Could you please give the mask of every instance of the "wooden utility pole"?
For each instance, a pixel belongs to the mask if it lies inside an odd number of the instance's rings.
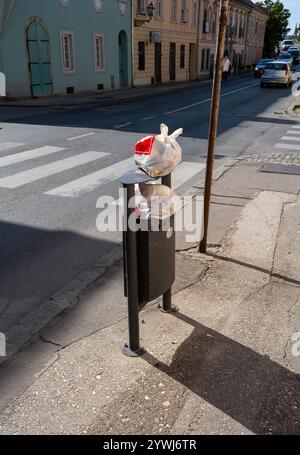
[[[214,160],[218,123],[220,100],[222,77],[222,68],[224,55],[226,35],[229,3],[229,0],[221,0],[220,11],[220,15],[218,35],[216,50],[215,66],[214,73],[212,96],[211,105],[210,118],[209,135],[206,172],[204,194],[204,235],[199,247],[199,251],[202,253],[206,253],[208,232],[211,191],[213,176]]]

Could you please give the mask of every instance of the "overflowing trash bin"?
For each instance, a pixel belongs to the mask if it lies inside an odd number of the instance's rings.
[[[175,278],[175,242],[174,215],[180,204],[180,199],[171,188],[171,173],[182,160],[182,151],[176,139],[183,131],[177,130],[169,136],[167,125],[161,125],[161,134],[157,136],[149,136],[136,143],[135,156],[136,170],[127,172],[119,179],[124,188],[125,199],[124,228],[123,234],[124,280],[125,295],[128,301],[129,341],[123,349],[123,353],[129,356],[137,356],[143,354],[144,350],[140,347],[139,332],[139,313],[146,304],[163,295],[163,302],[162,309],[166,312],[177,311],[171,301],[171,288]]]

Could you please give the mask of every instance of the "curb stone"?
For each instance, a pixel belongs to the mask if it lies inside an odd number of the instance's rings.
[[[98,279],[114,264],[121,260],[122,256],[122,247],[118,246],[109,253],[101,258],[94,264],[86,268],[84,271],[62,288],[54,293],[49,299],[40,304],[38,308],[31,312],[16,325],[10,328],[5,334],[7,340],[15,340],[7,343],[7,353],[6,357],[0,357],[0,366],[9,361],[20,349],[34,338],[39,332],[43,328],[56,317],[65,311],[71,309],[77,302],[78,297],[84,290]]]

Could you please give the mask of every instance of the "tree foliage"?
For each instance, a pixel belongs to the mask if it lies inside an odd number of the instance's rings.
[[[289,21],[291,14],[289,10],[285,8],[283,3],[279,0],[266,0],[255,3],[259,6],[265,9],[269,16],[266,27],[265,41],[264,48],[264,56],[271,56],[290,30],[288,27]]]

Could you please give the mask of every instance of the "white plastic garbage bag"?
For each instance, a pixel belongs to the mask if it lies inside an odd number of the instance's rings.
[[[143,183],[139,185],[140,198],[139,196],[138,201],[138,209],[140,217],[146,219],[150,217],[155,218],[164,219],[172,216],[175,212],[181,208],[181,200],[172,189],[164,185],[158,184],[147,184]]]
[[[146,137],[137,143],[135,149],[135,162],[138,167],[152,177],[160,177],[165,176],[172,172],[182,159],[182,150],[176,139],[179,136],[183,133],[183,129],[181,128],[175,131],[169,136],[168,133],[168,127],[161,123],[161,134],[157,136],[150,136]]]

